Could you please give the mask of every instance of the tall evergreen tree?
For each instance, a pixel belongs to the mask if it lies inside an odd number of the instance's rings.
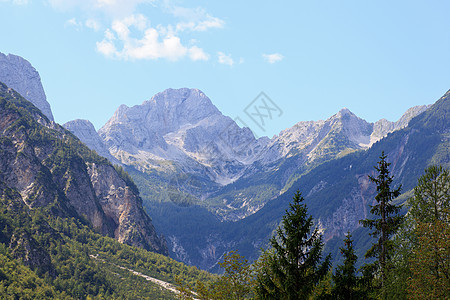
[[[343,255],[344,259],[343,265],[336,266],[336,272],[332,277],[334,284],[332,292],[332,298],[345,300],[360,299],[362,298],[358,289],[358,279],[356,268],[355,266],[357,259],[353,246],[353,241],[350,232],[348,232],[344,240],[344,247],[340,247],[341,254]]]
[[[375,183],[377,187],[377,194],[375,197],[377,204],[371,207],[370,213],[379,217],[375,219],[368,219],[360,220],[363,226],[373,230],[370,234],[375,237],[378,237],[378,241],[366,252],[365,258],[373,257],[377,259],[374,264],[375,269],[380,272],[381,286],[383,297],[385,298],[384,284],[386,280],[387,270],[387,262],[393,250],[393,244],[390,238],[398,231],[404,218],[399,214],[401,207],[392,204],[392,200],[400,195],[401,186],[393,190],[390,188],[394,177],[389,175],[389,168],[390,164],[386,160],[387,157],[383,151],[380,157],[380,160],[375,167],[378,173],[378,177],[369,176],[370,181]]]
[[[321,279],[325,277],[330,267],[331,256],[329,254],[321,263],[323,246],[322,237],[317,228],[313,228],[313,220],[312,216],[308,215],[306,205],[301,202],[305,201],[298,190],[282,220],[282,225],[277,229],[276,234],[271,240],[272,250],[265,253],[265,261],[262,268],[258,271],[256,293],[258,298],[263,299],[307,299],[310,295],[314,287],[318,284]]]

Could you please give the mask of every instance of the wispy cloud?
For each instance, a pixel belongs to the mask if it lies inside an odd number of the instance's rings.
[[[148,4],[153,4],[157,1],[153,0],[47,0],[54,9],[62,11],[70,11],[74,9],[80,9],[90,14],[99,13],[110,18],[123,18],[130,15],[135,13],[139,5]]]
[[[230,65],[228,66],[232,66],[236,63],[235,62],[232,58],[231,55],[223,53],[224,52],[219,52],[217,53],[218,57],[218,62],[221,64]]]
[[[89,28],[94,30],[95,31],[99,31],[101,27],[100,22],[94,19],[87,19],[85,22],[85,26]]]
[[[280,61],[284,59],[284,56],[279,53],[275,53],[271,54],[262,54],[263,57],[265,61],[271,64],[273,64]]]
[[[28,4],[30,2],[27,0],[0,0],[0,2],[10,2],[16,5],[20,5],[24,6]]]
[[[84,25],[80,22],[75,19],[77,18],[72,18],[68,20],[67,20],[64,25],[66,27],[71,27],[75,28],[76,31],[80,30],[83,26]]]
[[[182,20],[176,24],[176,31],[183,31],[187,30],[194,31],[205,31],[212,28],[223,28],[225,23],[221,18],[214,17],[207,13],[205,9],[200,7],[194,8],[189,8],[177,6],[171,6],[166,4],[166,9],[173,15]]]

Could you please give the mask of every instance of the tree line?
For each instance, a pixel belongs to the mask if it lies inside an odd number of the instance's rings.
[[[344,261],[332,271],[330,255],[323,256],[324,243],[319,228],[315,226],[312,216],[308,214],[304,199],[298,190],[294,196],[275,234],[271,239],[269,249],[263,251],[258,260],[251,264],[235,251],[228,252],[220,264],[224,273],[215,280],[206,284],[200,281],[193,285],[178,284],[178,299],[346,299],[450,299],[450,181],[449,170],[439,166],[429,166],[414,189],[414,194],[406,203],[409,209],[407,215],[400,215],[401,206],[393,204],[393,200],[400,195],[401,186],[394,189],[386,156],[383,151],[376,166],[377,176],[369,176],[370,181],[376,184],[377,190],[375,205],[371,206],[371,217],[360,221],[361,226],[368,228],[375,241],[365,254],[366,263],[360,268],[356,268],[357,257],[350,232],[344,237],[344,246],[339,249]]]

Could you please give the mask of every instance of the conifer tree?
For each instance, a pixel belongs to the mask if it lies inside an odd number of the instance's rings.
[[[343,255],[344,259],[343,265],[336,266],[336,272],[332,277],[334,284],[332,292],[332,298],[335,299],[351,300],[352,299],[360,299],[361,297],[358,288],[358,279],[355,265],[357,260],[357,257],[354,250],[353,245],[353,241],[350,232],[348,232],[344,240],[344,247],[340,247],[341,254]]]
[[[393,250],[393,244],[390,239],[398,230],[403,221],[403,217],[399,215],[401,207],[392,204],[392,200],[400,195],[401,186],[393,190],[390,188],[394,177],[389,175],[389,168],[390,164],[386,160],[387,157],[383,151],[380,157],[380,160],[375,167],[378,173],[378,177],[369,176],[370,181],[375,183],[377,187],[377,194],[375,197],[377,204],[371,207],[370,213],[379,217],[375,219],[368,219],[360,220],[363,226],[374,230],[369,234],[379,239],[366,253],[365,258],[373,257],[377,259],[374,264],[374,268],[380,272],[381,288],[383,294],[383,298],[385,298],[384,284],[386,280],[387,270],[387,263]]]
[[[312,216],[308,215],[306,205],[301,202],[305,201],[298,190],[282,220],[282,225],[277,229],[276,234],[271,240],[272,249],[265,254],[265,261],[262,268],[258,271],[256,292],[258,299],[308,299],[314,287],[318,284],[321,279],[325,277],[330,267],[331,256],[329,254],[321,263],[323,246],[322,237],[317,228],[313,228],[313,220]]]

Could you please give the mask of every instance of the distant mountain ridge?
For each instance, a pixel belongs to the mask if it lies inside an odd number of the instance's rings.
[[[277,161],[302,153],[306,158],[301,164],[318,160],[323,161],[334,157],[344,151],[366,149],[389,133],[404,127],[411,118],[426,110],[427,106],[419,106],[409,109],[398,122],[391,122],[383,119],[373,124],[360,119],[347,109],[343,109],[335,115],[326,120],[300,122],[271,139],[265,138],[256,139],[248,128],[241,128],[230,118],[222,115],[201,90],[183,88],[181,89],[169,89],[157,94],[143,104],[130,107],[123,105],[118,108],[111,119],[98,131],[99,138],[92,130],[93,126],[87,121],[72,121],[62,125],[75,134],[91,148],[106,157],[113,157],[125,165],[131,165],[142,171],[181,172],[192,173],[206,178],[220,185],[224,185],[234,182],[242,176],[249,176],[248,171],[249,166],[257,162],[267,167]],[[86,126],[91,127],[87,135]]]
[[[170,203],[151,203],[150,208],[156,213],[152,217],[157,227],[162,228],[168,238],[171,255],[184,262],[194,264],[202,268],[215,270],[222,254],[232,249],[237,251],[251,261],[259,257],[261,248],[266,247],[270,238],[285,212],[296,190],[300,190],[305,198],[308,210],[323,233],[326,244],[325,253],[331,252],[334,257],[339,257],[339,251],[344,233],[350,231],[353,235],[360,263],[371,242],[367,232],[359,225],[359,220],[368,217],[370,206],[374,204],[376,192],[376,186],[368,180],[368,175],[377,175],[374,168],[382,151],[387,154],[391,173],[394,177],[393,187],[403,185],[401,197],[395,203],[402,203],[411,195],[411,191],[428,165],[435,164],[450,168],[450,91],[425,111],[413,118],[406,127],[389,134],[366,150],[357,151],[341,157],[327,161],[311,169],[299,177],[293,178],[292,183],[281,192],[274,194],[266,204],[252,214],[233,222],[221,222],[214,218],[213,213],[208,213],[202,206],[177,207]],[[253,192],[242,187],[255,184],[257,190],[268,189],[260,182],[270,182],[275,180],[279,172],[257,180],[231,184],[227,189],[230,193],[241,188],[234,196],[247,190],[247,196]],[[283,165],[291,167],[288,159]],[[171,218],[166,218],[170,212]]]
[[[155,95],[151,99],[133,107],[120,106],[109,121],[96,134],[90,121],[75,120],[62,125],[76,135],[92,149],[111,160],[134,168],[143,173],[152,173],[159,174],[159,188],[144,194],[144,198],[191,203],[202,203],[223,220],[238,220],[254,213],[305,172],[326,161],[345,155],[354,151],[366,149],[389,133],[405,127],[410,119],[426,110],[428,106],[424,105],[411,108],[395,123],[383,119],[374,123],[369,123],[353,114],[349,109],[343,109],[326,120],[300,122],[270,139],[266,137],[256,139],[248,128],[241,128],[230,118],[222,115],[205,94],[197,89],[181,89],[169,89]],[[249,194],[247,190],[248,186],[261,186]],[[148,180],[142,174],[140,182]]]

